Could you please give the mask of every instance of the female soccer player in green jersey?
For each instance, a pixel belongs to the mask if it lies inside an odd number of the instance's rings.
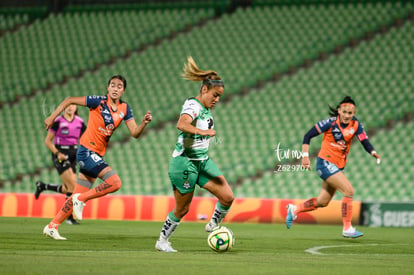
[[[173,153],[169,168],[169,174],[175,198],[175,207],[168,215],[165,221],[155,246],[157,250],[165,252],[177,252],[172,247],[169,241],[170,238],[182,219],[189,210],[194,193],[196,184],[209,191],[218,198],[213,215],[210,221],[206,226],[206,231],[210,232],[221,223],[231,207],[234,197],[232,190],[219,169],[211,159],[207,156],[210,138],[216,135],[214,128],[214,121],[211,112],[211,108],[215,106],[224,92],[224,83],[215,71],[210,70],[206,71],[200,70],[197,66],[192,57],[188,57],[188,62],[184,67],[183,77],[188,80],[195,81],[202,81],[202,85],[199,94],[195,97],[188,98],[182,107],[177,126],[180,131],[176,147]]]

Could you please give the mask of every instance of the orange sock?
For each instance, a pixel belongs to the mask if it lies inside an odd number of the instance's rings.
[[[70,196],[65,202],[61,209],[58,212],[52,221],[49,225],[49,227],[53,227],[58,228],[58,226],[72,214],[73,207],[72,196]],[[73,192],[74,193],[81,193],[85,192],[90,189],[86,187],[76,184],[75,188]]]
[[[85,202],[91,199],[101,197],[107,194],[115,192],[120,189],[122,184],[120,179],[118,175],[114,174],[108,178],[102,183],[94,188],[89,190],[86,192],[81,194],[78,199],[81,201]]]
[[[316,198],[311,198],[302,203],[300,203],[297,207],[295,214],[299,214],[297,213],[312,211],[318,208],[320,206],[318,206]]]
[[[345,231],[349,229],[352,225],[351,223],[352,219],[352,204],[353,198],[351,197],[346,197],[344,196],[342,200],[342,212],[343,226],[343,230]]]
[[[52,227],[58,228],[58,226],[72,214],[73,207],[72,196],[70,196],[65,202],[63,206],[58,212],[52,221],[49,225],[49,227],[54,226]]]

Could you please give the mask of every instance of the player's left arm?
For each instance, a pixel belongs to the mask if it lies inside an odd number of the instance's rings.
[[[147,112],[144,116],[140,124],[138,125],[133,117],[125,121],[128,129],[132,137],[133,136],[135,138],[139,138],[139,137],[143,132],[148,123],[150,123],[152,120],[152,116],[150,111],[147,111]]]
[[[371,154],[371,155],[377,159],[377,164],[380,164],[381,160],[381,159],[380,155],[376,152],[373,146],[370,142],[366,133],[361,123],[359,123],[356,135],[358,139],[361,143],[366,151]]]

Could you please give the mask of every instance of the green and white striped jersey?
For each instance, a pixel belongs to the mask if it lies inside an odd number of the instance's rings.
[[[184,153],[187,158],[191,160],[204,160],[208,158],[208,152],[210,137],[185,133],[180,131],[176,145],[175,149],[172,155],[174,157],[178,156]],[[193,118],[192,125],[199,129],[203,130],[212,129],[214,128],[214,122],[210,110],[205,108],[197,99],[192,97],[187,99],[182,107],[180,115],[184,114],[188,114]]]

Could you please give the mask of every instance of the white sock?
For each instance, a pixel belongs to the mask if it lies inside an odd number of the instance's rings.
[[[211,224],[219,225],[225,217],[229,211],[229,207],[228,209],[224,209],[224,208],[218,201],[215,206],[214,212],[210,221]]]
[[[160,241],[161,239],[166,240],[168,240],[176,229],[180,223],[181,222],[176,222],[171,219],[168,216],[164,223],[162,229],[160,233]]]

